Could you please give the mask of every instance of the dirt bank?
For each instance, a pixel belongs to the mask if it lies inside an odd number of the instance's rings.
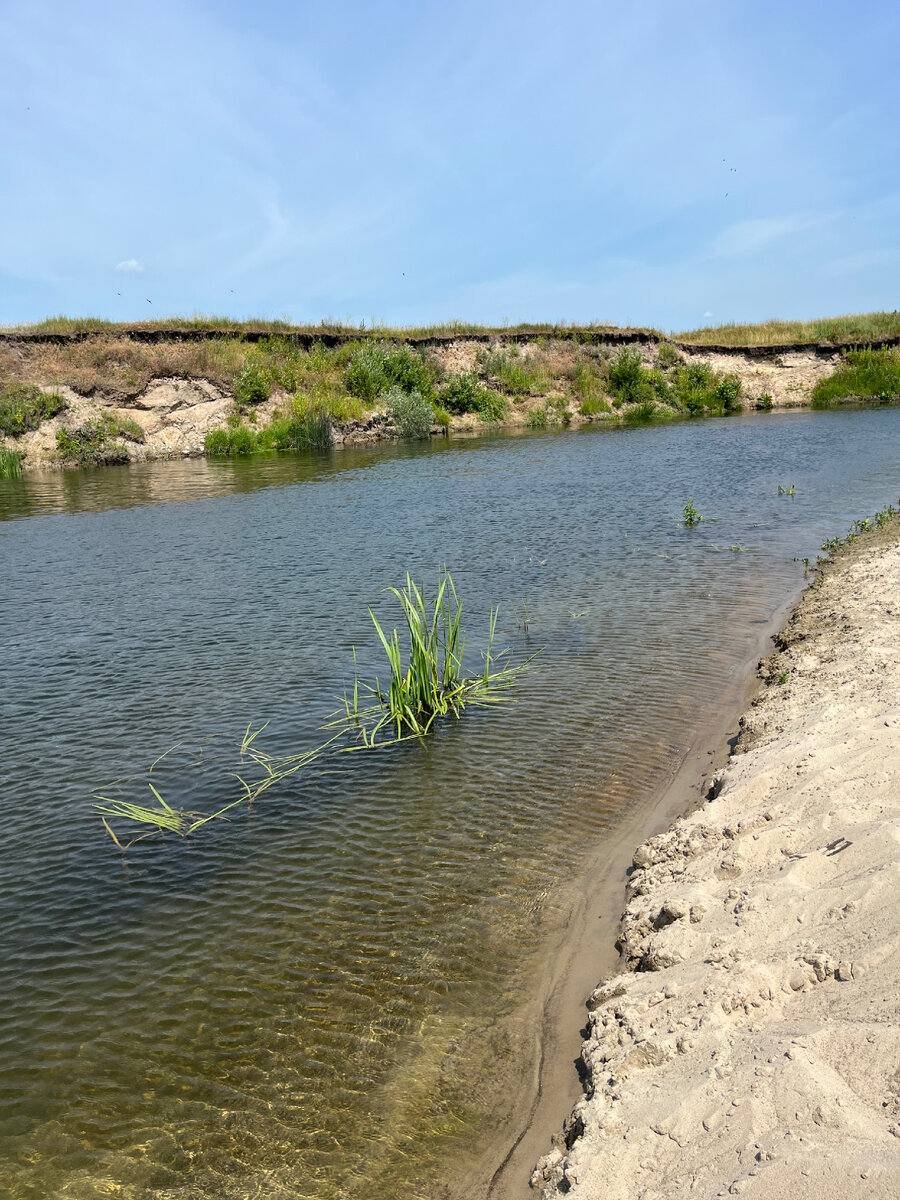
[[[670,1200],[743,1194],[772,1200],[841,1197],[888,1200],[900,1194],[900,1046],[897,1007],[900,990],[900,913],[897,906],[900,842],[900,529],[895,522],[842,550],[809,589],[777,642],[778,652],[762,665],[763,688],[746,715],[735,755],[717,780],[715,797],[636,850],[620,937],[620,969],[592,993],[583,1057],[587,1094],[575,1107],[556,1146],[538,1162],[531,1184],[546,1200]]]
[[[16,437],[0,438],[0,444],[21,453],[25,469],[60,465],[56,434],[61,430],[75,432],[100,421],[126,422],[131,434],[114,438],[117,458],[130,461],[203,454],[205,435],[236,417],[233,381],[251,345],[235,339],[142,342],[120,336],[99,335],[63,341],[0,337],[0,384],[7,380],[61,393],[68,407],[39,426]],[[503,401],[506,416],[489,427],[475,411],[449,417],[449,434],[473,434],[493,428],[616,422],[624,416],[606,396],[590,394],[593,403],[586,404],[585,381],[600,379],[604,365],[621,349],[625,335],[612,335],[587,343],[564,337],[538,339],[466,337],[431,339],[420,348],[440,378],[486,370],[484,362],[510,355],[521,372]],[[817,381],[834,370],[841,353],[832,345],[748,348],[673,346],[644,335],[628,340],[646,368],[672,372],[679,364],[708,363],[719,375],[734,374],[741,380],[743,408],[805,406]],[[357,406],[354,417],[334,420],[334,444],[338,447],[397,437],[398,431],[377,403],[364,410],[348,396],[337,407]],[[265,426],[276,413],[290,410],[291,396],[283,387],[274,386],[267,399],[239,417],[256,429]],[[313,374],[298,386],[314,395],[321,386],[340,388],[343,368],[331,367],[331,377],[317,380]],[[502,397],[503,381],[493,380]],[[446,432],[436,425],[435,436]]]

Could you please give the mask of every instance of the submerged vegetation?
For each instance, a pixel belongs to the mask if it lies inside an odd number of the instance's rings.
[[[498,609],[490,609],[487,643],[478,673],[466,674],[464,666],[465,636],[461,623],[463,603],[448,571],[444,570],[431,603],[407,572],[405,587],[385,589],[400,602],[405,626],[406,657],[401,647],[401,635],[396,627],[388,633],[371,608],[369,613],[388,662],[388,682],[384,686],[377,676],[373,684],[361,683],[354,669],[353,689],[342,697],[342,707],[330,715],[321,730],[332,735],[318,747],[278,759],[259,749],[254,742],[265,726],[254,731],[249,725],[239,746],[239,760],[228,774],[239,782],[243,792],[210,814],[175,808],[164,799],[153,781],[147,783],[156,803],[136,803],[121,795],[105,794],[132,783],[133,779],[119,780],[94,794],[95,807],[114,842],[122,849],[155,834],[188,835],[212,821],[226,818],[226,814],[240,804],[252,804],[263,792],[327,754],[383,748],[413,738],[424,738],[439,717],[460,718],[467,706],[486,707],[511,699],[508,694],[528,669],[536,654],[517,664],[509,663],[507,651],[495,656],[492,651]],[[141,831],[135,838],[122,840],[106,818],[136,824]],[[151,765],[150,774],[166,754]]]
[[[822,408],[845,401],[860,399],[876,399],[884,403],[894,403],[900,400],[900,350],[894,346],[879,348],[869,347],[845,351],[838,369],[832,375],[820,380],[813,389],[812,406]]]

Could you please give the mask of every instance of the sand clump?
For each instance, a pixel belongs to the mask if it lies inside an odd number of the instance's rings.
[[[558,1144],[539,1162],[530,1182],[545,1200],[671,1200],[742,1195],[770,1200],[894,1200],[900,1193],[900,762],[900,530],[895,522],[842,551],[810,588],[776,644],[778,653],[760,666],[764,687],[743,721],[737,752],[700,808],[636,850],[619,944],[623,968],[592,994],[583,1052],[588,1092],[571,1113]]]

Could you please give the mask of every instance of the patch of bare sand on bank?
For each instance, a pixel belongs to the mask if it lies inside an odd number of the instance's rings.
[[[900,1192],[900,547],[895,523],[842,552],[808,591],[761,672],[767,684],[744,719],[738,751],[724,772],[715,798],[636,850],[620,944],[626,968],[594,991],[583,1053],[591,1091],[572,1111],[561,1143],[538,1163],[531,1185],[548,1200],[670,1200],[738,1194],[770,1200],[896,1200]]]

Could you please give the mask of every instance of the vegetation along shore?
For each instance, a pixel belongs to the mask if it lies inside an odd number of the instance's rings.
[[[648,329],[552,325],[487,328],[459,323],[418,330],[196,318],[132,325],[59,317],[37,325],[0,330],[0,477],[35,467],[99,465],[189,455],[237,456],[305,448],[328,448],[392,438],[422,439],[449,434],[470,434],[498,427],[538,430],[590,423],[632,422],[855,402],[893,403],[900,397],[900,312],[798,322],[716,327],[669,335]]]

